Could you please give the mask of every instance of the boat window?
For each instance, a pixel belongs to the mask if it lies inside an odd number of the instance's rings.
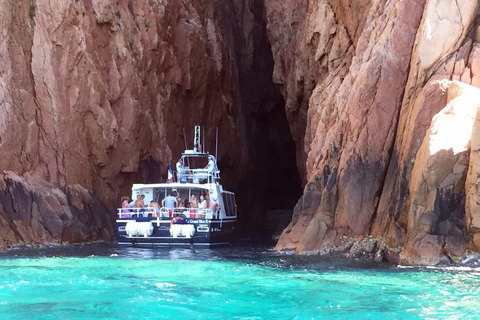
[[[229,208],[229,202],[227,200],[227,195],[224,193],[222,193],[223,202],[226,215],[228,216],[229,214],[230,209]]]
[[[232,193],[222,192],[223,202],[224,200],[225,211],[227,216],[236,216],[236,210],[234,194]]]

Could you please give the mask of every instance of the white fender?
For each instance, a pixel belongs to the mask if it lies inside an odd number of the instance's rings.
[[[129,221],[126,225],[125,230],[128,236],[131,237],[138,236],[142,236],[147,237],[152,235],[154,228],[153,224],[150,222],[143,222]]]

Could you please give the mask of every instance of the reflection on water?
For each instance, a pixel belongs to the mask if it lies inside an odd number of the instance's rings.
[[[98,245],[28,250],[12,250],[0,256],[0,312],[5,319],[84,319],[88,318],[111,319],[190,319],[195,318],[218,319],[348,319],[352,318],[365,319],[475,319],[480,309],[480,268],[405,268],[367,261],[295,255],[273,251],[271,245],[250,246],[247,241],[227,247],[214,249],[144,248],[121,247],[117,245]]]

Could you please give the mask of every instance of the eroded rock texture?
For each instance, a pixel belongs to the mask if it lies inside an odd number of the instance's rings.
[[[292,110],[302,110],[302,103],[295,103],[309,97],[303,149],[306,158],[306,186],[303,195],[295,208],[293,222],[284,230],[276,249],[294,249],[300,253],[348,252],[352,255],[366,255],[380,259],[398,260],[403,263],[430,264],[458,260],[468,250],[478,251],[478,196],[476,158],[476,119],[478,95],[478,36],[477,3],[470,1],[433,1],[411,0],[387,1],[295,1],[296,8],[308,5],[308,9],[291,22],[280,19],[284,11],[273,1],[267,1],[269,30],[287,30],[289,26],[300,25],[290,42],[273,48],[277,66],[285,66],[278,71],[276,80],[284,85],[285,100],[293,103]],[[294,64],[286,62],[292,54],[299,57]],[[272,44],[282,36],[270,32]]]
[[[66,243],[82,243],[95,240],[110,241],[115,237],[115,230],[112,219],[108,215],[98,214],[109,210],[87,190],[79,185],[69,185],[65,191],[55,187],[46,181],[35,180],[31,177],[24,179],[10,171],[0,175],[0,249],[3,250],[9,247],[19,245],[52,245]]]

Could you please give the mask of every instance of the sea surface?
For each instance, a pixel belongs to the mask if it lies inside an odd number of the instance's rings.
[[[267,246],[259,246],[253,241],[216,249],[168,249],[123,247],[116,245],[90,245],[43,249],[13,250],[0,254],[0,319],[240,319],[480,319],[480,267],[413,268],[351,259],[302,256],[276,252]]]

